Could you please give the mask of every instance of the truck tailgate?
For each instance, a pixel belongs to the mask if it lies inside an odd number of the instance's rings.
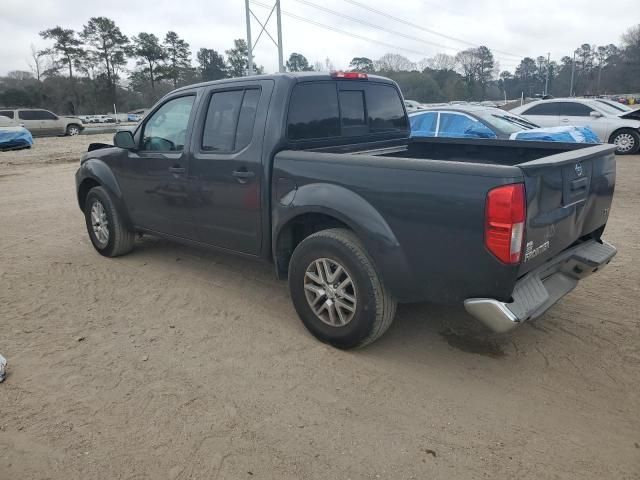
[[[522,260],[518,273],[520,277],[543,264],[583,238],[599,238],[607,221],[611,205],[615,182],[615,165],[614,146],[598,145],[592,147],[560,153],[517,165],[524,173],[527,202],[527,216]]]

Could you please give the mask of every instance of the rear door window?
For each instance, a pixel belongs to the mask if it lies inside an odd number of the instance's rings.
[[[260,90],[256,89],[246,90],[243,99],[243,101],[239,116],[234,147],[236,151],[245,148],[250,142],[252,138],[258,103],[260,96]]]
[[[260,89],[241,90],[214,92],[211,96],[205,122],[201,147],[203,151],[219,153],[230,153],[238,151],[246,147],[252,139],[257,108],[260,95]]]
[[[25,120],[55,120],[58,118],[50,112],[43,110],[20,110],[18,113],[19,118]]]
[[[437,137],[444,137],[473,138],[496,138],[495,133],[480,121],[461,114],[453,113],[441,113]]]
[[[523,112],[522,115],[530,115],[553,116],[560,116],[560,111],[559,104],[556,102],[552,103],[543,103],[535,105],[528,109]]]
[[[438,112],[427,112],[410,116],[409,119],[411,127],[411,132],[412,136],[427,137],[431,137],[435,136],[437,121]]]
[[[40,120],[41,118],[38,113],[38,111],[28,110],[19,110],[18,113],[19,118],[23,120]]]
[[[559,102],[560,108],[560,116],[576,116],[589,117],[591,112],[593,109],[581,103],[575,102]]]

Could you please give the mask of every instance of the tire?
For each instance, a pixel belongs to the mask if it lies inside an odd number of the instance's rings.
[[[289,288],[294,306],[300,318],[308,330],[321,341],[342,349],[347,349],[365,346],[375,341],[389,328],[395,315],[396,301],[386,290],[376,270],[370,257],[354,233],[345,229],[328,229],[316,233],[306,238],[296,247],[289,264]],[[330,275],[338,275],[331,280]],[[339,274],[338,266],[343,269]],[[340,285],[347,285],[342,289]],[[352,282],[347,283],[347,278]]]
[[[81,129],[79,125],[75,124],[71,124],[67,126],[66,131],[66,135],[69,136],[75,136],[80,134]]]
[[[637,153],[640,147],[640,135],[638,132],[631,129],[622,129],[615,132],[611,137],[609,143],[616,144],[616,149],[615,153],[619,155],[628,155]]]
[[[120,213],[106,190],[102,187],[94,187],[89,192],[86,198],[84,211],[87,229],[90,239],[97,252],[106,257],[116,257],[130,252],[133,248],[135,240],[135,233],[127,228]],[[95,225],[96,219],[102,225]]]

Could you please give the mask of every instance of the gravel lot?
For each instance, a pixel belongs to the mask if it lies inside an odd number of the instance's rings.
[[[619,157],[616,198],[605,237],[620,250],[610,267],[588,279],[539,321],[527,324],[505,338],[490,337],[458,307],[402,305],[395,323],[380,341],[361,351],[343,352],[319,343],[306,332],[289,302],[286,284],[275,280],[271,266],[144,237],[129,256],[105,260],[91,248],[75,198],[73,178],[78,158],[89,142],[111,141],[111,135],[39,139],[31,151],[0,153],[0,351],[9,361],[9,376],[0,386],[0,479],[347,479],[639,479],[640,470],[640,157]]]

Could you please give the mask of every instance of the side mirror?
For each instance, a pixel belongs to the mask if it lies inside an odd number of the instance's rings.
[[[117,131],[114,136],[114,145],[120,148],[130,150],[134,150],[136,146],[134,138],[132,132],[127,130],[123,130],[121,131]]]
[[[590,114],[591,117],[595,118],[599,118],[603,116],[603,114],[597,111],[591,111]]]

